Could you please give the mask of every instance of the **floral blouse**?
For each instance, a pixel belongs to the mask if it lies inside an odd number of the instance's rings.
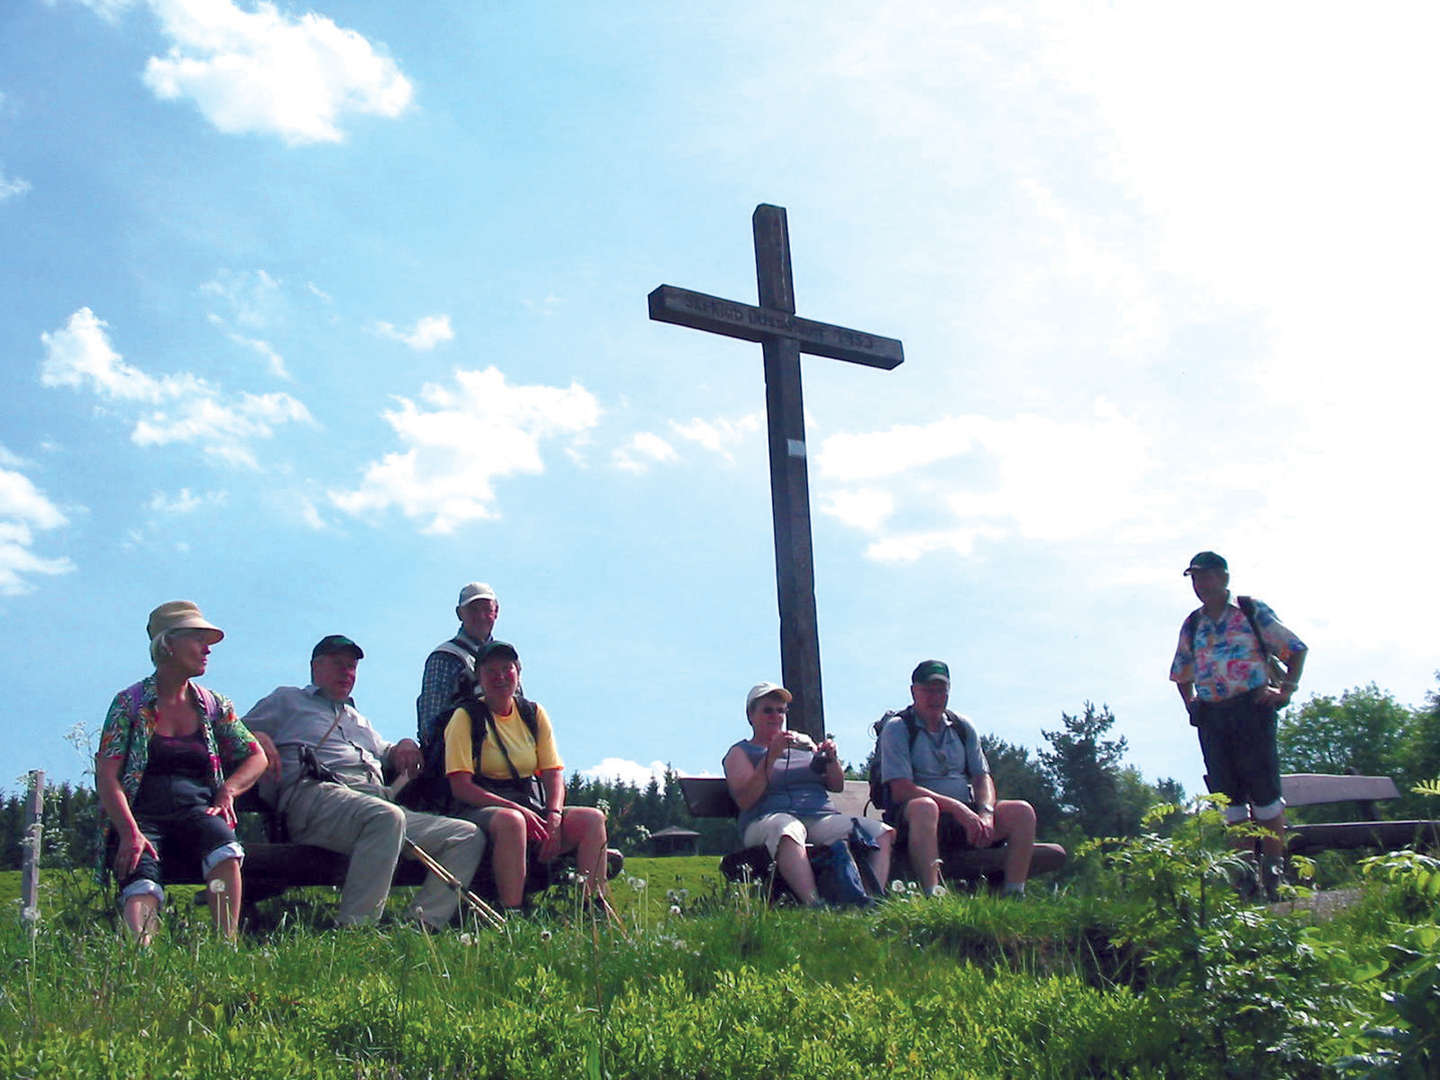
[[[139,791],[148,760],[150,739],[156,728],[158,698],[156,680],[153,674],[116,694],[108,710],[100,735],[98,757],[121,759],[120,784],[127,800],[133,802]],[[230,699],[192,683],[190,687],[191,698],[200,715],[211,766],[211,788],[216,791],[223,782],[227,768],[233,769],[250,756],[261,751],[259,744],[236,714]],[[106,861],[106,831],[110,823],[102,807],[100,825],[101,835],[99,871],[103,874]]]

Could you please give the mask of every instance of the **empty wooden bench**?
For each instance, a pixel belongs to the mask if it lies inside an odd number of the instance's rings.
[[[997,885],[1003,877],[1006,848],[1000,847],[987,849],[969,849],[941,853],[943,877],[954,880],[984,880]],[[737,818],[739,811],[723,778],[683,776],[679,779],[689,812],[696,817]],[[843,792],[831,793],[831,799],[842,813],[856,817],[869,817],[880,821],[882,816],[869,801],[869,786],[867,781],[847,780]],[[762,847],[742,849],[722,858],[721,870],[728,880],[740,880],[750,868],[769,864],[768,852]],[[1064,865],[1067,855],[1061,845],[1036,843],[1029,876],[1052,872]],[[895,876],[908,875],[909,867],[902,848],[897,847],[893,864]]]
[[[1374,803],[1399,797],[1400,793],[1393,779],[1387,776],[1300,773],[1282,775],[1282,793],[1289,808],[1350,802],[1358,804],[1362,816],[1368,820],[1337,822],[1287,824],[1286,837],[1288,851],[1297,854],[1311,854],[1318,851],[1364,849],[1395,850],[1413,845],[1421,850],[1440,850],[1440,821],[1419,819],[1403,820],[1381,820]]]

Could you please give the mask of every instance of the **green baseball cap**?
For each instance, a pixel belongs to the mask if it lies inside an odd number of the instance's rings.
[[[925,660],[916,666],[912,673],[912,685],[919,685],[939,679],[950,685],[950,674],[947,664],[938,660]]]
[[[351,652],[357,660],[364,658],[363,650],[351,639],[343,635],[331,634],[321,639],[314,647],[312,651],[312,661],[320,656],[343,652]]]
[[[1190,576],[1194,571],[1207,570],[1215,570],[1228,571],[1227,561],[1220,555],[1212,551],[1201,551],[1192,557],[1189,565],[1183,572],[1183,576]]]

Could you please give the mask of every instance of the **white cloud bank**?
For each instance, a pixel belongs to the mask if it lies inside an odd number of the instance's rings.
[[[147,0],[171,45],[165,56],[149,59],[142,80],[162,100],[189,99],[215,128],[227,134],[277,135],[291,145],[342,141],[341,120],[349,114],[397,117],[410,105],[414,90],[394,61],[362,35],[316,13],[293,16],[264,1],[247,10],[230,0]],[[126,5],[116,0],[89,0],[89,7],[111,19]]]
[[[34,575],[57,575],[72,572],[76,568],[68,558],[47,558],[37,555],[33,549],[35,530],[51,530],[67,524],[67,518],[55,505],[20,469],[24,464],[0,445],[0,595],[18,595],[31,591],[33,586],[28,579]]]
[[[400,342],[417,351],[429,351],[441,343],[453,340],[454,334],[448,314],[426,316],[419,319],[410,331],[399,330],[390,322],[377,322],[375,328],[377,333],[384,337]]]
[[[1134,535],[1158,522],[1163,506],[1146,490],[1148,441],[1138,424],[1101,399],[1090,418],[1070,421],[1025,414],[1006,421],[975,415],[945,417],[926,424],[896,426],[883,431],[832,435],[824,440],[816,459],[818,475],[827,489],[820,500],[821,512],[875,535],[866,556],[884,562],[909,562],[929,553],[946,550],[967,556],[978,540],[1016,536],[1055,544],[1115,529],[1119,513]],[[1097,504],[1109,508],[1104,516],[1093,513]],[[889,524],[893,516],[913,524]]]
[[[665,762],[653,761],[647,766],[627,759],[612,757],[606,757],[595,766],[579,771],[582,776],[592,780],[622,782],[643,790],[653,778],[663,785],[666,768]]]
[[[63,328],[40,335],[46,352],[40,375],[43,386],[89,390],[104,401],[139,412],[130,437],[138,446],[196,443],[209,455],[232,464],[257,467],[250,443],[271,437],[277,427],[286,424],[313,420],[302,402],[285,393],[227,395],[191,372],[153,376],[126,362],[110,343],[106,324],[87,307],[74,311]]]
[[[572,444],[596,426],[601,410],[593,394],[575,382],[567,388],[507,384],[505,375],[493,366],[482,370],[458,370],[453,387],[427,383],[420,392],[421,404],[398,397],[398,408],[382,414],[406,449],[387,454],[367,467],[362,484],[354,491],[330,491],[332,504],[357,517],[396,507],[408,518],[428,519],[423,531],[446,535],[468,521],[498,517],[493,480],[503,476],[544,473],[540,444],[545,439],[568,439]]]

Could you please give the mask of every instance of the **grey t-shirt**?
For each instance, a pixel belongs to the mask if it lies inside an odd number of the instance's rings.
[[[284,810],[305,772],[298,753],[301,744],[314,748],[317,761],[334,772],[346,783],[376,785],[382,782],[383,765],[391,747],[355,708],[352,700],[337,703],[325,697],[313,683],[304,688],[280,687],[255,704],[244,719],[248,728],[270,735],[280,753],[282,769],[279,808]]]
[[[785,752],[770,773],[768,785],[760,799],[747,810],[741,812],[736,823],[742,836],[749,824],[766,814],[782,812],[803,818],[821,817],[839,812],[830,801],[823,776],[810,767],[813,755],[810,751],[792,747]],[[765,747],[750,740],[741,740],[730,749],[740,748],[755,766],[759,767],[766,753]]]
[[[958,726],[947,719],[939,733],[931,733],[921,721],[912,745],[904,717],[896,713],[887,721],[881,732],[880,741],[882,759],[881,778],[885,783],[902,777],[935,792],[968,803],[973,802],[973,781],[990,771],[973,724],[966,722]]]

